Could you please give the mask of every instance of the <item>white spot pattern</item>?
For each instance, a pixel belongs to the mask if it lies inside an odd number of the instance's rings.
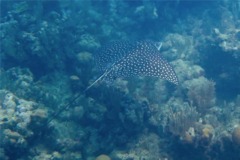
[[[114,42],[107,45],[102,48],[96,56],[95,58],[97,65],[104,75],[103,80],[111,81],[118,77],[141,76],[150,76],[159,77],[163,79],[167,80],[177,85],[179,84],[178,79],[172,67],[162,56],[159,51],[154,42],[150,41],[142,41],[132,42],[124,41],[126,42],[119,41],[121,42]]]

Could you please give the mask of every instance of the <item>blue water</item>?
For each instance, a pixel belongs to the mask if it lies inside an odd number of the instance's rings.
[[[65,160],[157,160],[161,159],[176,160],[203,160],[207,159],[222,160],[236,160],[240,159],[240,28],[240,1],[181,1],[160,1],[88,0],[56,0],[12,1],[2,0],[0,11],[0,114],[0,160],[40,160],[44,159]],[[118,45],[124,42],[151,42],[161,45],[160,49],[137,45],[129,48],[123,45]],[[105,68],[99,71],[99,66],[95,63],[96,57],[100,57],[100,64]],[[173,75],[178,85],[168,82]],[[105,81],[108,77],[111,81]]]

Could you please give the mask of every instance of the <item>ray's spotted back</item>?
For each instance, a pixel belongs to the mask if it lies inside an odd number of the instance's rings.
[[[99,50],[95,57],[97,67],[98,67],[102,74],[96,81],[102,80],[111,81],[117,78],[123,78],[133,76],[152,76],[161,78],[178,85],[178,79],[173,68],[162,56],[159,50],[159,46],[157,46],[155,42],[151,41],[136,41],[132,42],[128,41],[115,41],[104,46]]]

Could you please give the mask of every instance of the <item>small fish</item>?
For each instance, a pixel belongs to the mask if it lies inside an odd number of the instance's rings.
[[[164,59],[159,51],[161,47],[161,44],[150,41],[137,41],[135,42],[121,41],[119,42],[113,42],[101,48],[99,52],[95,57],[96,63],[100,71],[102,71],[102,75],[85,90],[86,91],[98,82],[103,80],[112,82],[111,81],[117,78],[121,77],[123,78],[133,76],[149,76],[158,77],[169,81],[177,85],[179,84],[178,79],[171,65]]]

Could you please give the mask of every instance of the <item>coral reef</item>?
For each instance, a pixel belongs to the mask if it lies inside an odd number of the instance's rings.
[[[232,139],[233,143],[237,144],[235,145],[240,145],[240,127],[238,126],[236,127],[235,127],[232,133]]]
[[[36,134],[37,130],[30,127],[32,126],[40,128],[44,125],[47,118],[46,114],[46,110],[39,107],[38,104],[31,101],[27,101],[19,98],[14,95],[6,90],[0,90],[0,103],[1,101],[0,110],[0,117],[1,117],[0,121],[1,133],[1,145],[4,149],[6,158],[13,159],[20,155],[22,151],[27,151],[29,146],[28,139],[32,138],[34,134]],[[14,152],[14,154],[10,153]]]
[[[240,35],[240,29],[236,28],[235,28],[232,30],[227,30],[225,34],[220,32],[218,28],[216,28],[215,27],[214,32],[216,36],[216,41],[219,45],[220,48],[225,52],[227,52],[232,53],[235,58],[239,58],[240,46],[240,41],[239,43]]]
[[[112,159],[108,156],[103,154],[101,156],[100,154],[97,158],[96,156],[96,160],[110,160]]]
[[[240,159],[240,118],[240,90],[239,86],[240,72],[240,5],[238,1],[212,1],[207,3],[199,1],[126,1],[122,0],[98,1],[45,1],[39,0],[34,2],[30,1],[1,1],[0,26],[1,55],[0,64],[0,160],[7,160],[107,160],[111,159],[122,160],[156,160],[160,159],[177,160],[193,159],[236,160]],[[148,39],[163,43],[159,53],[173,66],[179,81],[178,87],[156,77],[148,77],[136,76],[126,79],[118,78],[109,85],[108,83],[98,84],[85,92],[83,92],[99,75],[94,59],[99,47],[110,41],[121,40],[135,41]],[[59,114],[55,114],[76,97],[80,97]]]
[[[129,144],[129,151],[126,153],[122,151],[117,151],[113,153],[113,155],[114,159],[119,160],[123,160],[134,159],[138,160],[143,159],[156,159],[156,157],[161,158],[167,158],[162,155],[161,154],[160,143],[160,139],[158,136],[158,135],[151,133],[153,134],[144,134],[139,136],[135,143],[131,144]]]
[[[214,107],[216,98],[215,97],[215,83],[206,79],[205,77],[201,77],[194,79],[185,81],[183,85],[188,91],[187,92],[187,96],[189,100],[189,101],[193,106],[197,107],[197,110],[201,113],[205,113],[207,112],[209,108]]]

